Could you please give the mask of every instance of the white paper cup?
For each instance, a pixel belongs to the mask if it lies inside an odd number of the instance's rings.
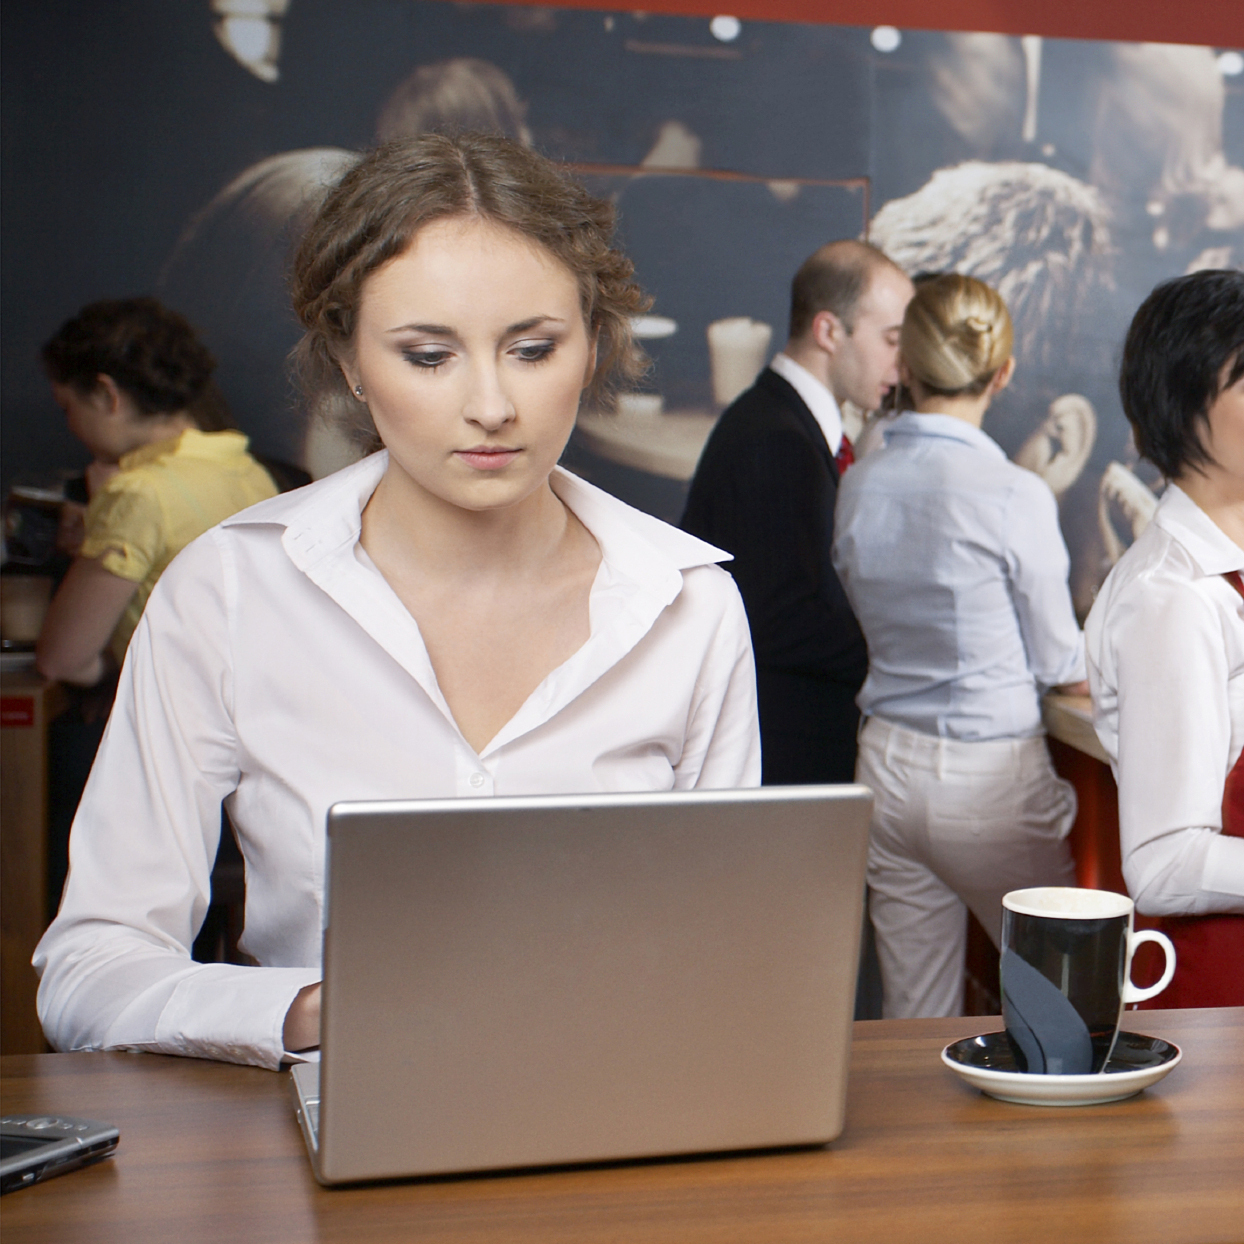
[[[773,328],[766,323],[746,317],[732,317],[712,322],[707,329],[714,401],[721,406],[727,406],[751,385],[767,361]]]

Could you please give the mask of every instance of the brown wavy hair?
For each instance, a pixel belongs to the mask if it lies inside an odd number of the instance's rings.
[[[619,382],[636,380],[646,362],[632,335],[630,318],[651,304],[633,278],[633,264],[611,244],[616,220],[613,205],[592,196],[559,165],[516,143],[494,134],[467,133],[454,135],[428,134],[392,141],[373,150],[343,176],[305,232],[296,251],[291,274],[292,304],[305,333],[293,354],[294,369],[315,413],[337,422],[367,451],[382,445],[365,404],[352,399],[338,363],[351,351],[363,286],[372,273],[407,250],[422,227],[436,220],[457,217],[478,218],[510,229],[541,246],[564,264],[577,279],[585,323],[597,341],[597,369],[585,396],[597,406],[608,408]]]

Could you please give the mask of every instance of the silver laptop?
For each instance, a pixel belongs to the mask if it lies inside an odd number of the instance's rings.
[[[323,1183],[829,1142],[842,1132],[872,794],[858,785],[727,791],[336,804],[330,811],[321,1062],[294,1066],[290,1080],[316,1177]]]

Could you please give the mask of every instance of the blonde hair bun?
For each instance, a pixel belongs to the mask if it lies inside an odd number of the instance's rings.
[[[1013,343],[1013,326],[1005,302],[995,290],[973,277],[949,273],[920,281],[905,314],[900,337],[900,352],[914,378],[929,391],[943,396],[977,396],[986,389],[996,373],[1010,359]]]

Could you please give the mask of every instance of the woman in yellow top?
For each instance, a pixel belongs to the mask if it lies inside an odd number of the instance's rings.
[[[121,662],[153,586],[173,557],[195,538],[230,515],[277,493],[271,477],[249,453],[247,437],[231,428],[227,410],[211,376],[216,363],[184,318],[149,297],[93,303],[64,324],[41,352],[55,398],[66,414],[70,429],[94,456],[86,475],[89,499],[81,546],[48,611],[37,645],[37,667],[46,677],[82,686],[94,686]]]

